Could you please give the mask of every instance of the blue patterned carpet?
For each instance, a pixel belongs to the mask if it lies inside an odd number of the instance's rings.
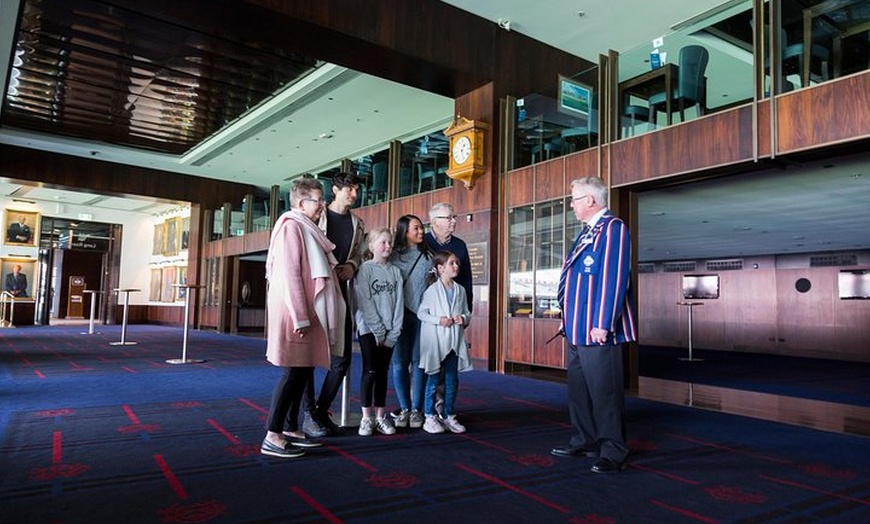
[[[476,371],[460,375],[459,418],[469,429],[465,435],[430,435],[418,430],[401,430],[394,436],[359,437],[355,434],[325,439],[326,445],[299,459],[283,460],[259,454],[265,415],[278,371],[263,361],[264,341],[192,331],[187,356],[206,359],[206,363],[174,366],[164,361],[181,355],[181,329],[131,325],[127,338],[141,343],[130,347],[109,346],[119,332],[103,326],[104,335],[83,336],[73,328],[25,328],[0,332],[0,522],[7,523],[393,523],[568,523],[573,524],[648,523],[870,522],[870,443],[866,439],[630,398],[627,402],[631,461],[628,470],[614,476],[591,473],[592,458],[553,458],[550,447],[567,442],[569,428],[561,384]],[[354,407],[360,366],[355,361],[351,381]]]

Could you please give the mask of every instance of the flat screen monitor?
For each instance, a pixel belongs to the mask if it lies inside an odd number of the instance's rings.
[[[682,294],[684,299],[715,299],[719,298],[719,275],[684,275],[682,279]]]
[[[560,112],[577,115],[588,116],[591,103],[591,88],[569,78],[559,75],[558,108]]]
[[[870,269],[864,269],[862,270],[841,270],[839,274],[838,284],[839,290],[839,299],[870,299]]]

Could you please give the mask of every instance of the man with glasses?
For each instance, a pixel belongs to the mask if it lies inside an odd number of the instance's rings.
[[[468,310],[473,312],[473,291],[470,258],[466,243],[454,234],[458,220],[454,208],[450,203],[442,202],[434,205],[429,209],[430,230],[424,237],[424,241],[433,253],[444,251],[454,254],[458,259],[460,264],[459,273],[454,280],[464,288],[467,300]],[[438,415],[442,415],[442,411],[444,395],[444,386],[443,381],[439,384],[436,394],[435,408]]]
[[[562,332],[569,344],[568,383],[568,406],[573,432],[567,446],[555,446],[550,453],[557,456],[585,456],[599,458],[592,467],[592,472],[603,473],[618,472],[625,468],[628,452],[625,431],[622,344],[637,340],[636,324],[631,285],[631,241],[627,225],[610,212],[607,206],[608,188],[599,177],[585,177],[571,182],[572,194],[571,205],[576,218],[585,225],[571,248],[562,268],[557,296],[562,312]]]
[[[454,234],[457,223],[457,216],[451,204],[442,202],[434,205],[429,209],[430,230],[423,238],[434,254],[440,251],[448,251],[456,255],[460,262],[459,274],[455,279],[466,291],[469,311],[473,311],[473,290],[470,259],[466,243]]]
[[[344,350],[341,355],[333,355],[330,368],[321,386],[319,397],[315,404],[313,383],[309,383],[305,392],[305,413],[302,430],[311,437],[319,437],[327,434],[340,435],[344,431],[330,419],[329,410],[350,367],[352,358],[353,309],[352,302],[352,281],[360,265],[365,235],[365,226],[363,220],[350,211],[358,196],[360,179],[352,173],[342,172],[333,177],[332,182],[333,200],[320,216],[319,227],[336,246],[333,254],[338,262],[335,271],[339,279],[341,292],[347,306],[344,333],[345,339]]]

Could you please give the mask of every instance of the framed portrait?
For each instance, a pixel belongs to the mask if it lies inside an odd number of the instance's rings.
[[[149,301],[155,302],[159,302],[161,298],[162,288],[162,269],[151,269],[150,274],[150,278]]]
[[[190,217],[183,217],[181,224],[181,231],[180,250],[188,250],[189,246],[190,222]]]
[[[4,243],[8,245],[27,246],[36,246],[39,229],[39,213],[35,212],[10,209],[4,209]]]
[[[187,285],[187,266],[177,266],[177,284],[183,285]],[[183,287],[177,287],[176,297],[176,301],[185,301],[187,294],[187,288]]]
[[[166,226],[164,248],[163,255],[168,256],[173,256],[177,255],[179,250],[178,248],[180,241],[180,224],[181,220],[180,217],[167,219],[165,222]]]
[[[166,226],[165,222],[163,222],[154,225],[153,243],[152,250],[152,255],[162,255],[164,251],[165,232]]]
[[[4,257],[2,260],[2,275],[4,284],[3,291],[11,294],[17,299],[31,299],[35,296],[36,284],[36,261],[31,259],[23,259],[12,257]]]
[[[160,301],[163,302],[174,302],[176,289],[173,285],[176,283],[176,275],[177,267],[169,266],[162,269],[162,289]]]

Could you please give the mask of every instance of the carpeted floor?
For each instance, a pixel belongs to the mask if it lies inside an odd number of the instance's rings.
[[[181,356],[181,329],[131,325],[127,339],[141,342],[136,347],[109,346],[119,333],[114,327],[103,327],[104,335],[81,336],[78,328],[26,328],[0,332],[0,523],[160,523],[372,523],[519,522],[585,524],[687,522],[724,523],[870,522],[870,454],[866,439],[631,398],[627,399],[627,421],[632,457],[627,471],[603,476],[589,471],[593,458],[553,458],[550,447],[566,443],[569,432],[562,384],[476,371],[460,375],[459,419],[470,428],[465,435],[430,435],[418,430],[401,430],[394,436],[359,437],[354,433],[325,439],[326,445],[299,459],[283,460],[259,454],[264,418],[278,370],[263,361],[264,341],[192,331],[187,356],[207,359],[206,363],[174,366],[164,360]],[[355,407],[359,362],[353,364],[350,399]]]

